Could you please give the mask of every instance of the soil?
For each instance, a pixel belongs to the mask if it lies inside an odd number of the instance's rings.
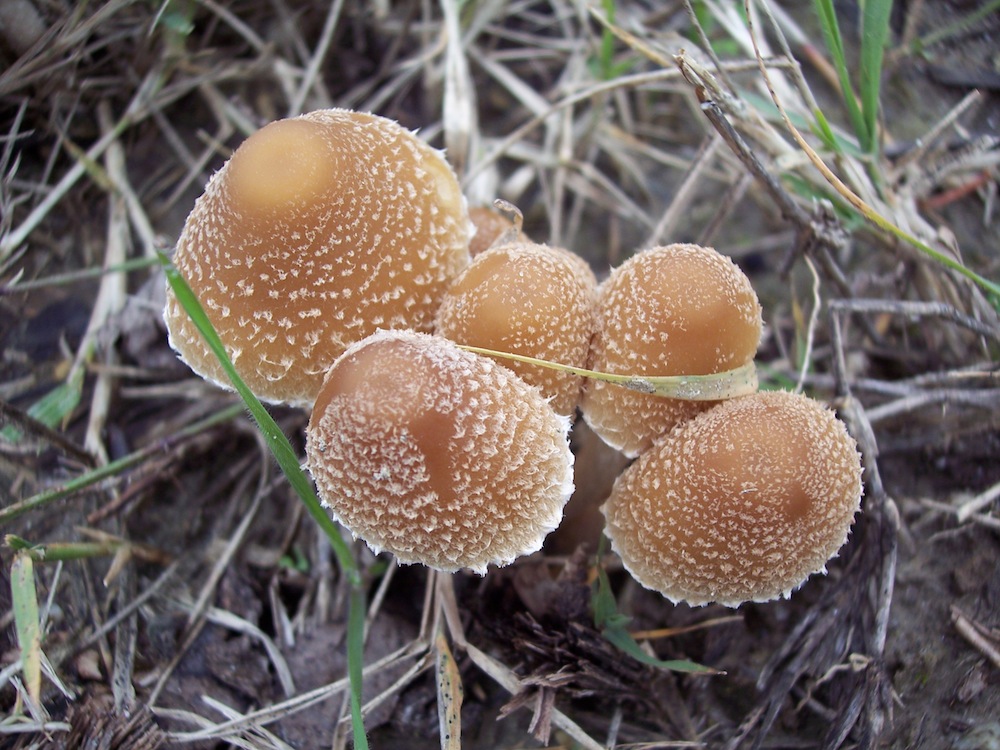
[[[471,202],[501,195],[521,207],[529,235],[576,249],[601,275],[649,238],[674,200],[684,200],[685,164],[704,166],[670,240],[710,240],[739,261],[761,296],[767,331],[757,359],[766,387],[795,387],[817,284],[826,308],[813,327],[808,392],[837,406],[865,456],[864,509],[840,555],[787,600],[725,608],[675,605],[634,583],[602,546],[600,504],[627,461],[579,424],[573,434],[577,489],[563,524],[540,553],[484,577],[458,573],[445,583],[421,567],[400,567],[354,543],[370,610],[364,663],[389,662],[365,681],[366,730],[371,748],[586,747],[575,726],[598,746],[746,748],[862,747],[1000,749],[1000,441],[997,299],[838,208],[830,221],[847,239],[832,250],[792,221],[759,185],[728,197],[745,170],[724,147],[698,162],[714,131],[680,77],[596,95],[528,130],[494,162],[490,151],[548,103],[600,81],[602,28],[573,3],[463,4],[477,119],[468,130],[481,144],[467,164],[489,163],[467,186]],[[169,348],[161,316],[166,282],[152,252],[169,250],[206,179],[252,129],[289,112],[334,105],[372,110],[397,119],[455,156],[458,143],[443,132],[445,39],[439,7],[417,2],[345,2],[310,85],[309,66],[326,41],[327,5],[289,0],[215,3],[20,0],[17,25],[0,12],[0,186],[0,511],[55,489],[47,503],[1,522],[4,531],[47,549],[33,564],[48,670],[36,706],[21,682],[11,591],[16,539],[2,552],[0,746],[16,748],[341,747],[351,743],[345,691],[348,587],[321,533],[305,513],[236,397],[196,380]],[[885,211],[989,280],[1000,278],[1000,218],[996,209],[1000,139],[1000,13],[958,27],[916,52],[914,44],[983,4],[913,0],[896,4],[883,100]],[[686,674],[653,667],[617,650],[593,622],[596,568],[606,570],[618,605],[650,656],[697,661],[717,674]],[[696,44],[683,4],[615,3],[620,26],[657,50]],[[441,742],[436,633],[446,631],[463,689],[461,745]],[[31,407],[67,380],[82,365],[79,398],[43,427]],[[781,184],[812,219],[832,191],[810,189],[805,167],[789,167]],[[806,77],[832,120],[847,123],[837,93],[797,44]],[[622,74],[657,70],[656,61],[620,40],[613,49]],[[306,414],[275,406],[270,412],[301,456]],[[721,54],[744,60],[719,22],[702,21]],[[919,140],[977,87],[978,92],[936,141]],[[874,297],[885,305],[828,315],[829,302]],[[89,274],[114,256],[142,263],[124,273]],[[836,4],[850,45],[858,18],[853,3]],[[761,136],[749,145],[769,170],[783,169]],[[811,16],[797,4],[783,3],[814,39]],[[232,735],[224,722],[274,709]],[[78,487],[71,484],[110,462],[109,475]],[[977,511],[960,515],[962,505],[993,490]],[[736,80],[761,97],[753,72]],[[899,180],[893,170],[926,145]]]

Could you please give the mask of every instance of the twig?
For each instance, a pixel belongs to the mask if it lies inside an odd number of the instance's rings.
[[[170,739],[176,742],[190,742],[227,736],[245,727],[255,723],[265,725],[324,701],[350,688],[349,678],[345,676],[328,684],[300,694],[287,700],[249,712],[241,717],[194,732],[179,732],[171,734]],[[364,668],[364,675],[367,677],[404,659],[427,656],[427,643],[412,642]],[[164,710],[154,706],[154,713],[160,713]]]
[[[750,21],[750,35],[761,75],[767,87],[769,95],[778,109],[787,130],[812,164],[835,190],[842,197],[864,218],[879,229],[907,243],[941,265],[976,283],[985,290],[1000,295],[1000,285],[972,271],[947,252],[932,247],[885,217],[862,198],[832,171],[805,139],[793,123],[777,92],[763,55],[760,50],[758,36]],[[744,4],[750,17],[750,0],[744,0]]]
[[[188,426],[177,433],[141,450],[93,470],[56,488],[39,493],[18,503],[0,509],[0,527],[25,513],[38,509],[108,479],[114,478],[121,480],[125,471],[219,423],[227,421],[243,414],[242,404],[234,404],[206,418]]]
[[[319,71],[326,58],[343,6],[343,0],[335,0],[330,6],[319,40],[309,62],[299,87],[291,101],[288,108],[288,117],[300,115],[310,89],[315,87],[317,91],[317,97],[320,106],[329,106],[329,95],[323,86],[322,80],[319,76]]]
[[[722,137],[717,134],[704,141],[692,161],[689,169],[678,188],[668,208],[644,243],[644,246],[652,246],[660,244],[663,237],[672,237],[676,232],[676,223],[687,210],[696,196],[694,188],[703,177],[706,170],[719,148],[724,142]]]
[[[814,264],[807,255],[804,259],[813,277],[813,306],[811,312],[806,334],[806,348],[802,358],[802,364],[799,377],[794,392],[801,392],[804,386],[804,382],[810,368],[814,343],[816,329],[822,304],[820,293],[820,278]]]
[[[995,667],[1000,668],[1000,648],[989,640],[980,627],[973,622],[956,606],[952,605],[951,610],[951,617],[956,629],[968,642],[974,646],[993,663]]]
[[[868,299],[868,298],[830,300],[829,305],[830,311],[842,311],[868,314],[873,313],[887,313],[911,317],[936,317],[951,321],[979,335],[995,340],[1000,341],[1000,326],[987,324],[978,319],[963,313],[943,302]]]
[[[977,513],[992,503],[998,498],[1000,498],[1000,483],[997,483],[984,492],[969,500],[961,504],[956,511],[956,518],[961,523],[967,521],[973,514]]]
[[[972,90],[942,118],[932,126],[928,132],[918,140],[916,146],[901,157],[893,166],[891,180],[895,181],[901,176],[907,167],[922,160],[944,131],[956,122],[960,116],[974,104],[981,100],[982,96],[978,90]]]
[[[261,505],[264,495],[263,488],[266,470],[261,473],[256,494],[251,505],[227,543],[223,552],[215,562],[195,601],[189,609],[186,629],[181,645],[169,662],[161,671],[156,682],[147,699],[149,705],[154,705],[170,677],[208,621],[205,614],[210,599],[214,596],[218,583],[242,542]],[[234,501],[240,498],[252,476],[246,475],[237,484],[236,489],[232,496]]]
[[[129,127],[145,118],[150,113],[148,108],[153,96],[162,83],[159,77],[160,71],[153,70],[146,78],[136,92],[119,121],[90,147],[82,158],[78,158],[68,171],[29,214],[15,230],[0,239],[0,262],[20,246],[47,216],[54,207],[69,191],[87,171],[90,165],[98,160],[104,153]]]
[[[514,673],[505,666],[470,643],[466,645],[466,650],[470,658],[476,666],[514,696],[521,690],[521,682]],[[603,746],[591,737],[578,725],[558,709],[553,709],[551,719],[554,724],[562,729],[587,750],[603,750]]]
[[[960,404],[974,407],[994,409],[1000,408],[1000,394],[988,391],[974,391],[951,389],[941,389],[933,391],[917,393],[872,408],[868,413],[870,421],[874,424],[930,406],[945,404]]]
[[[94,456],[60,433],[33,417],[23,410],[12,404],[0,399],[0,425],[11,423],[23,430],[32,434],[50,443],[65,453],[88,467],[97,465]]]

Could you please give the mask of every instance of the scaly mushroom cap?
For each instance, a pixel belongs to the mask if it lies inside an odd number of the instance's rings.
[[[731,260],[712,249],[690,244],[675,244],[642,251],[615,269],[599,289],[597,330],[591,348],[590,369],[618,374],[656,376],[713,374],[746,365],[754,358],[761,334],[761,308],[749,280]],[[644,394],[600,381],[587,380],[580,409],[589,425],[609,444],[632,458],[648,448],[656,437],[710,407],[714,402],[685,401]]]
[[[583,260],[563,249],[525,242],[492,247],[475,257],[445,295],[437,315],[435,332],[458,343],[544,359],[581,368],[586,366],[595,320],[596,280],[591,270]],[[573,416],[580,398],[583,379],[577,375],[499,358],[499,363],[511,369],[529,384],[537,386],[559,414]]]
[[[260,399],[306,405],[313,401],[327,369],[349,344],[381,328],[408,328],[430,331],[442,293],[468,262],[469,222],[457,179],[442,155],[395,122],[373,115],[341,110],[323,110],[268,124],[245,141],[209,183],[187,220],[173,260],[198,296],[241,376]],[[195,372],[228,388],[226,376],[169,289],[165,316],[172,345]]]
[[[645,587],[659,591],[674,602],[685,601],[693,605],[718,603],[730,606],[787,596],[811,574],[825,571],[825,564],[845,543],[862,495],[860,458],[854,441],[831,411],[808,397],[786,392],[763,392],[723,402],[668,433],[620,475],[604,508],[611,544],[631,574]]]
[[[467,567],[482,575],[489,564],[503,565],[539,549],[545,536],[557,526],[572,489],[572,459],[567,440],[569,419],[557,416],[536,390],[490,359],[466,352],[441,337],[409,332],[380,332],[350,347],[331,369],[318,396],[307,431],[307,459],[321,499],[335,518],[376,551],[389,550],[402,563],[421,563],[447,572]]]

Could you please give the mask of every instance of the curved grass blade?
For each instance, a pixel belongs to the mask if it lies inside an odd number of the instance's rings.
[[[646,394],[683,400],[704,401],[722,400],[747,395],[757,390],[756,368],[753,362],[732,370],[706,375],[649,376],[633,375],[621,375],[590,370],[527,356],[479,347],[459,344],[459,348],[475,353],[530,364],[606,382]]]
[[[864,116],[850,78],[842,36],[832,0],[814,0],[814,6],[820,25],[826,46],[830,53],[839,81],[843,100],[853,129],[863,150],[868,151],[867,130]]]

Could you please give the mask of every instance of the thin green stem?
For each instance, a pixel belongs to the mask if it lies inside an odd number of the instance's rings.
[[[974,24],[985,19],[995,12],[1000,9],[1000,0],[992,0],[991,2],[987,2],[967,15],[947,24],[941,28],[915,40],[913,51],[918,51],[932,46],[969,28]]]
[[[872,165],[876,162],[879,146],[878,120],[880,108],[881,76],[886,45],[889,35],[892,0],[869,0],[864,5],[860,59],[859,84],[865,132],[864,150],[870,154]]]
[[[867,151],[865,120],[850,78],[842,36],[836,15],[833,0],[814,0],[814,5],[820,24],[826,46],[830,54],[839,80],[842,96],[851,124],[862,150]]]

